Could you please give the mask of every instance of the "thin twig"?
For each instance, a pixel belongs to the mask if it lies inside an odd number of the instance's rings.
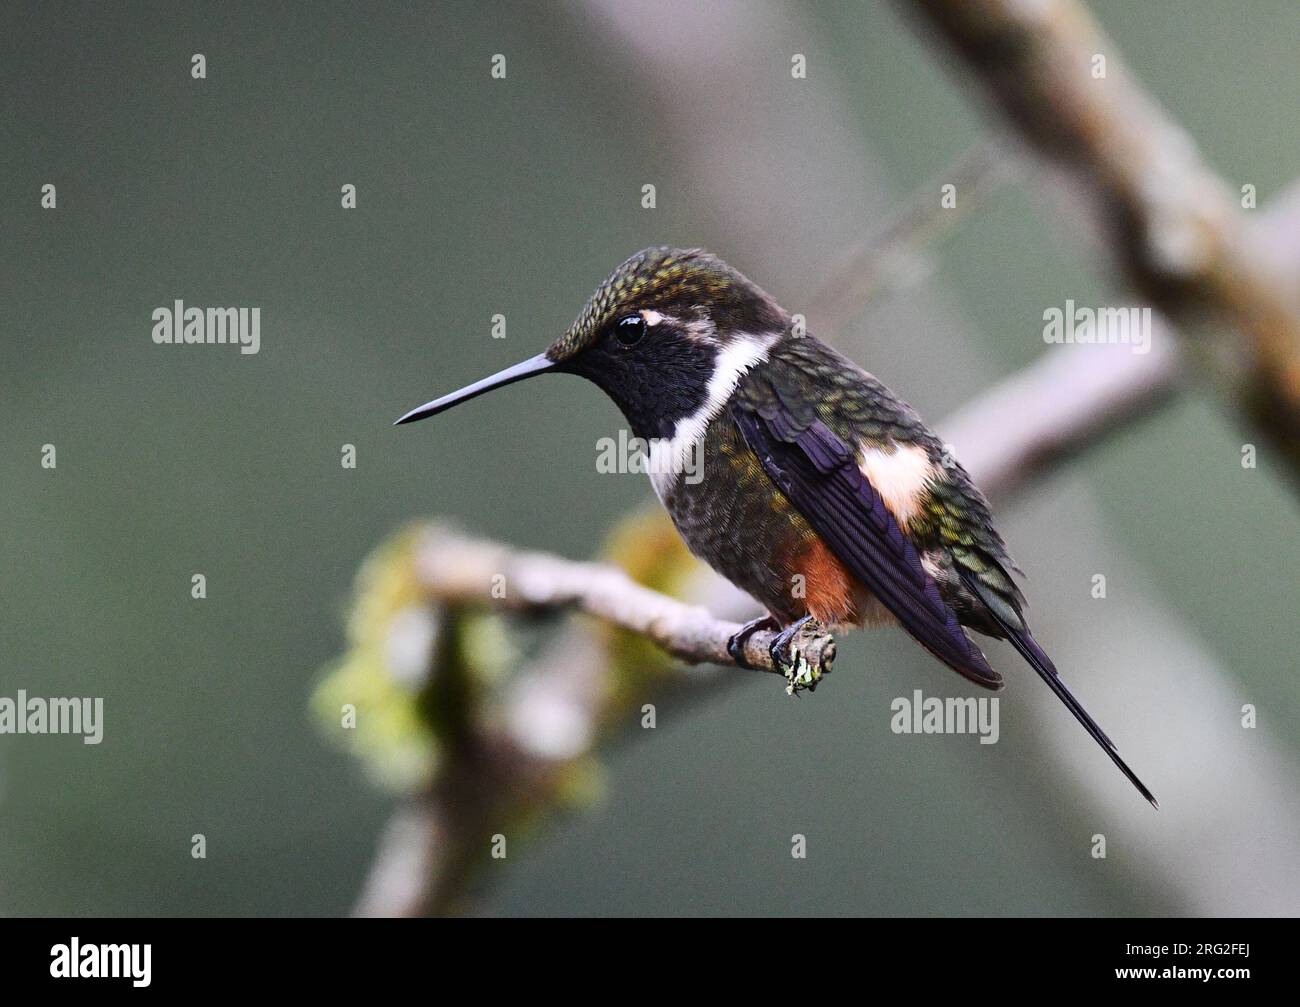
[[[808,303],[820,331],[832,333],[842,330],[861,313],[867,304],[885,291],[895,291],[922,272],[916,260],[1012,176],[1014,163],[1001,143],[986,139],[974,145],[933,182],[912,192],[901,210],[878,232],[844,253]],[[942,186],[953,185],[954,202],[948,206],[942,198]]]
[[[609,565],[573,561],[540,552],[517,551],[505,545],[437,529],[431,531],[417,552],[417,575],[432,601],[456,604],[475,603],[516,610],[576,609],[647,638],[674,657],[689,664],[736,665],[727,648],[728,642],[741,628],[741,624],[719,620],[703,607],[687,604],[636,583],[622,571]],[[815,628],[797,639],[797,652],[807,663],[812,685],[832,669],[836,648],[831,634]],[[757,630],[744,639],[744,655],[751,668],[786,676],[789,670],[773,661],[770,651],[778,636],[773,631]]]

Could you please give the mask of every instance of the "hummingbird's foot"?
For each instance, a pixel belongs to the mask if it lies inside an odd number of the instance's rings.
[[[751,635],[759,631],[774,631],[780,629],[779,623],[769,614],[752,620],[746,623],[734,634],[730,637],[727,643],[727,651],[738,666],[750,670],[757,670],[753,664],[749,662],[744,653],[745,645]]]
[[[810,660],[805,648],[814,643],[823,644],[827,637],[826,629],[810,615],[806,615],[782,630],[773,642],[769,651],[775,665],[782,670],[787,680],[787,695],[797,695],[804,690],[813,692],[823,676],[824,658],[819,654],[816,660]],[[833,658],[833,642],[829,654]]]

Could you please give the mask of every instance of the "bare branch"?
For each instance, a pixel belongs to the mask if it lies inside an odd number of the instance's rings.
[[[741,624],[719,620],[702,607],[687,604],[636,583],[619,569],[607,565],[572,561],[539,552],[518,551],[498,543],[465,537],[442,529],[433,529],[417,553],[417,573],[433,602],[486,604],[511,609],[577,609],[649,639],[677,659],[690,664],[709,664],[737,667],[727,649],[728,640],[741,629]],[[832,669],[836,649],[832,636],[823,630],[810,632],[797,641],[797,650],[807,663],[812,685]],[[753,669],[785,675],[787,671],[774,663],[769,651],[778,634],[760,629],[747,637],[743,654]]]
[[[1201,160],[1192,141],[1126,71],[1116,45],[1100,31],[1084,7],[1073,0],[1042,0],[1033,4],[1008,0],[914,0],[908,5],[964,60],[1024,141],[1082,192],[1110,238],[1109,244],[1125,277],[1195,338],[1193,359],[1233,397],[1289,464],[1292,477],[1300,476],[1300,301],[1285,265],[1274,259],[1266,242],[1255,241],[1227,187]]]
[[[1021,372],[997,384],[946,421],[940,429],[978,485],[992,499],[1008,498],[1108,437],[1113,436],[1173,399],[1181,373],[1180,356],[1171,340],[1158,335],[1168,327],[1161,325],[1148,353],[1136,356],[1127,346],[1070,346],[1048,353]]]

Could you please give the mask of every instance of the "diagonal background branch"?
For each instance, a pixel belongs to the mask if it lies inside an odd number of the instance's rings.
[[[1023,142],[1066,177],[1089,205],[1126,280],[1184,328],[1200,368],[1222,387],[1277,451],[1294,481],[1300,478],[1300,298],[1294,286],[1295,264],[1278,261],[1267,243],[1253,239],[1237,201],[1200,158],[1191,139],[1140,86],[1125,67],[1115,44],[1099,30],[1087,9],[1073,0],[1043,0],[1031,4],[1006,0],[914,0],[905,6],[963,61]]]

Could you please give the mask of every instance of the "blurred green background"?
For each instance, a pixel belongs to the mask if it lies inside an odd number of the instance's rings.
[[[68,737],[0,737],[0,912],[8,914],[340,914],[352,905],[393,802],[321,736],[306,707],[320,668],[343,650],[342,618],[359,561],[392,529],[416,515],[451,514],[481,533],[578,557],[651,490],[642,476],[598,477],[594,444],[623,421],[595,389],[565,378],[528,383],[414,429],[391,429],[399,412],[544,348],[613,266],[645,244],[707,245],[797,311],[838,259],[988,131],[969,93],[888,4],[737,4],[137,5],[8,4],[0,51],[0,495],[9,529],[0,539],[0,693],[105,697],[105,739],[97,748]],[[1253,842],[1214,846],[1212,821],[1193,880],[1254,860],[1261,893],[1189,896],[1142,868],[1169,856],[1178,810],[1133,828],[1055,780],[1035,758],[1015,713],[1039,683],[1011,668],[998,746],[962,737],[898,738],[887,731],[892,697],[949,689],[948,673],[892,631],[843,641],[836,676],[814,697],[792,702],[773,681],[749,681],[673,716],[611,757],[605,798],[495,864],[476,908],[485,913],[1134,913],[1279,911],[1276,882],[1299,808],[1295,788]],[[1041,637],[1143,776],[1164,797],[1183,765],[1169,736],[1143,730],[1176,715],[1178,692],[1138,698],[1143,672],[1124,637],[1096,638],[1089,577],[1104,566],[1066,555],[1081,498],[1124,569],[1111,575],[1111,606],[1139,597],[1168,611],[1225,678],[1228,728],[1244,701],[1260,707],[1260,756],[1275,780],[1294,780],[1300,761],[1296,506],[1265,449],[1254,473],[1237,463],[1245,433],[1208,393],[1193,393],[1001,511],[1003,533],[1027,570]],[[1042,352],[1041,313],[1049,305],[1119,302],[1089,245],[1029,180],[1003,188],[934,251],[933,275],[831,337],[935,422]],[[1295,3],[1108,3],[1092,8],[1142,80],[1188,130],[1229,185],[1257,184],[1262,206],[1300,173]],[[179,298],[190,304],[261,306],[261,353],[152,344],[150,312]],[[1089,662],[1131,664],[1132,696],[1088,689]],[[1085,740],[1070,749],[1128,807],[1124,781]],[[1113,837],[1108,862],[1087,856],[1094,831]],[[809,835],[809,859],[790,860],[793,832]],[[793,52],[808,55],[808,79],[790,80]],[[507,80],[489,78],[491,54],[507,55]],[[57,185],[58,210],[38,207],[44,183]],[[357,185],[358,209],[339,208],[342,184]],[[1074,746],[1077,727],[1062,714],[1050,722]],[[207,80],[190,79],[193,52],[206,54]],[[207,860],[190,858],[191,834],[207,836]],[[194,572],[208,577],[207,600],[189,597]],[[508,316],[508,338],[489,338],[493,314]],[[657,209],[640,208],[643,183],[657,185]],[[57,470],[39,466],[44,443],[57,445]],[[357,445],[357,469],[340,467],[342,444]],[[1225,770],[1249,780],[1250,759]]]

